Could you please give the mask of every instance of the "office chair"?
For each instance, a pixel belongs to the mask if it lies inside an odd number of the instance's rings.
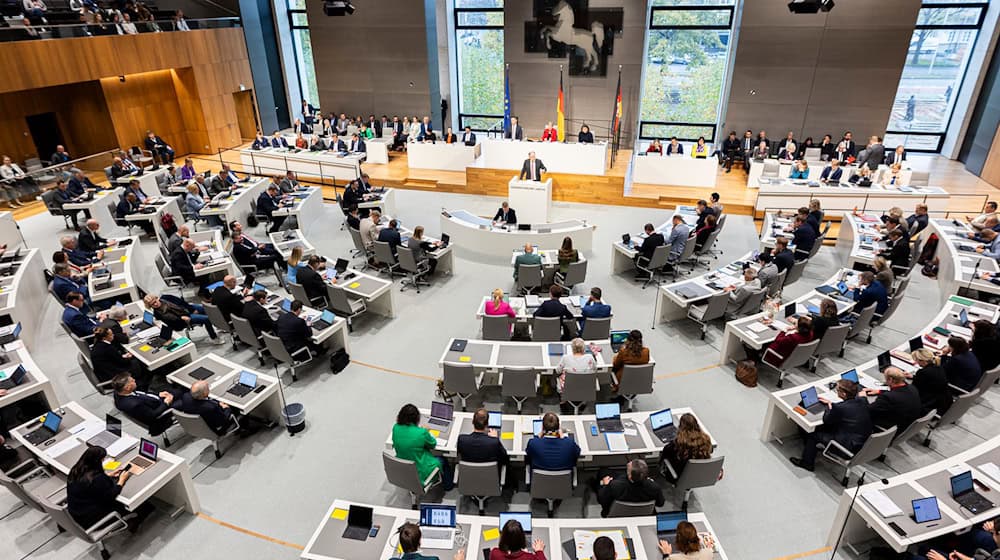
[[[1000,366],[996,367],[983,373],[974,390],[980,390],[980,397],[986,393],[991,386],[997,383],[998,379],[1000,379]]]
[[[465,411],[467,400],[471,395],[478,393],[482,374],[476,375],[474,368],[471,364],[462,364],[445,362],[443,365],[443,380],[444,390],[448,393],[453,393],[457,395],[461,401],[462,410]]]
[[[536,397],[539,386],[539,375],[533,368],[527,367],[506,367],[502,369],[501,378],[501,396],[505,398],[510,396],[516,402],[518,414],[521,414],[524,402],[529,398]]]
[[[675,473],[668,460],[664,462],[664,466],[676,481],[672,485],[683,492],[681,510],[687,511],[690,497],[693,489],[714,486],[722,475],[725,456],[719,456],[706,459],[692,459],[688,461],[679,475]]]
[[[479,515],[484,515],[486,502],[491,497],[500,497],[502,493],[502,485],[506,477],[506,465],[499,467],[496,461],[481,463],[473,463],[460,460],[454,471],[454,481],[461,496],[473,499],[478,505]]]
[[[287,289],[294,299],[298,300],[309,306],[324,309],[328,306],[328,303],[325,296],[319,296],[314,298],[310,298],[301,284],[289,281],[287,284]]]
[[[569,264],[565,275],[558,271],[554,272],[554,283],[562,288],[567,295],[571,294],[573,289],[576,285],[584,283],[586,279],[588,261],[584,260],[580,260]]]
[[[854,453],[844,447],[835,440],[831,440],[822,451],[822,457],[844,468],[844,475],[840,482],[844,488],[849,485],[850,471],[852,467],[873,461],[884,455],[897,430],[896,425],[880,432],[873,433],[858,452]]]
[[[788,268],[778,273],[778,274],[767,287],[767,297],[774,297],[780,294],[786,282],[788,272]]]
[[[353,327],[352,322],[353,318],[365,313],[367,309],[364,299],[349,296],[341,286],[326,284],[327,298],[329,302],[328,307],[337,314],[346,318],[349,331],[353,331]]]
[[[574,414],[580,414],[580,411],[586,407],[587,403],[596,402],[597,398],[598,384],[596,371],[591,373],[570,373],[565,376],[562,398],[572,406],[574,410]]]
[[[603,318],[587,318],[584,323],[583,330],[580,337],[587,341],[606,340],[610,338],[611,323],[612,317],[607,317]]]
[[[699,325],[701,334],[700,337],[703,341],[707,333],[708,324],[712,321],[717,319],[724,318],[729,301],[729,292],[724,291],[713,295],[703,304],[693,304],[688,307],[687,317]]]
[[[224,433],[220,434],[211,429],[200,415],[184,413],[178,410],[174,410],[174,417],[182,429],[189,435],[196,439],[207,439],[213,443],[215,458],[220,459],[223,454],[221,446],[221,441],[236,434],[240,428],[239,422],[235,416],[231,417],[231,422]]]
[[[634,407],[634,403],[638,395],[653,394],[654,374],[654,363],[651,362],[646,364],[628,364],[624,365],[618,391],[619,395],[623,396],[627,401],[627,409],[631,411]]]
[[[782,356],[770,347],[765,351],[760,362],[769,366],[779,373],[777,384],[778,388],[782,388],[784,379],[788,372],[801,366],[806,365],[820,343],[819,339],[797,345],[787,357]]]
[[[534,265],[523,264],[518,266],[516,282],[516,289],[520,295],[532,293],[536,290],[541,288],[543,279],[542,267],[540,264]]]
[[[108,514],[92,526],[85,528],[79,525],[69,513],[67,504],[58,505],[41,498],[39,501],[43,509],[53,520],[58,526],[73,536],[78,538],[89,544],[97,545],[103,560],[107,560],[112,556],[104,544],[105,540],[123,533],[128,530],[128,525],[121,515],[116,511]]]
[[[787,272],[783,286],[783,288],[797,281],[801,278],[805,268],[809,261],[807,257],[806,259],[794,262],[792,266],[784,271]]]
[[[63,217],[64,223],[66,229],[71,229],[71,213],[76,213],[76,210],[63,210],[61,206],[54,201],[57,191],[55,188],[42,194],[42,200],[46,208],[50,215]]]
[[[268,333],[262,333],[261,335],[267,350],[273,359],[289,366],[289,371],[292,377],[293,382],[297,380],[297,368],[313,360],[315,357],[307,345],[298,349],[294,352],[290,352],[279,338]]]
[[[482,318],[482,331],[484,340],[498,341],[508,341],[511,337],[511,329],[514,319],[506,315],[501,315],[497,316],[484,314]],[[488,301],[485,305],[491,305]]]
[[[401,280],[401,293],[409,286],[415,287],[418,294],[420,293],[420,285],[430,285],[424,279],[429,272],[429,265],[427,260],[421,260],[418,264],[412,252],[409,248],[400,246],[397,249],[398,260],[401,268],[408,274],[408,278]]]
[[[615,500],[612,504],[606,517],[614,518],[621,517],[638,517],[655,515],[655,501],[651,500],[642,502],[627,502],[619,500]]]
[[[249,346],[255,353],[261,366],[265,365],[265,361],[263,355],[263,347],[259,335],[256,334],[252,326],[248,320],[238,316],[234,315],[231,317],[234,333],[237,340]]]
[[[810,360],[811,362],[810,371],[815,373],[819,362],[823,357],[835,354],[842,357],[843,356],[847,338],[851,325],[845,324],[842,324],[828,327],[814,353]]]
[[[31,458],[5,471],[0,471],[0,485],[7,489],[25,505],[40,512],[45,513],[39,499],[47,499],[55,503],[63,503],[66,498],[66,482],[65,477],[53,474],[47,467],[39,465]]]
[[[535,342],[543,341],[556,342],[561,340],[562,332],[562,321],[560,317],[532,317],[530,321],[531,325],[531,340]]]
[[[98,393],[102,395],[107,395],[113,392],[111,379],[102,383],[97,377],[87,356],[81,353],[77,353],[77,363],[84,375]]]
[[[732,314],[734,317],[738,317],[755,314],[760,312],[762,305],[768,294],[767,288],[761,288],[751,293],[751,294],[740,308],[736,312]]]
[[[555,501],[571,498],[577,483],[577,472],[575,467],[567,470],[553,471],[528,468],[524,469],[526,477],[525,481],[530,487],[530,499],[544,499],[547,503],[547,513],[550,518],[554,517]]]
[[[931,437],[934,432],[944,426],[955,423],[967,412],[976,401],[980,394],[979,389],[974,389],[972,392],[958,395],[945,413],[935,417],[928,427],[928,431],[923,442],[924,447],[929,447],[931,442]]]
[[[897,446],[909,440],[927,428],[937,415],[936,410],[930,410],[923,416],[915,420],[902,432],[892,440],[890,446]],[[879,460],[885,460],[883,455]]]
[[[857,316],[847,336],[848,340],[852,340],[860,335],[863,329],[868,328],[869,332],[865,343],[871,343],[871,323],[874,317],[877,303],[874,302],[859,312],[851,314]]]
[[[668,258],[667,263],[673,267],[669,272],[675,281],[681,272],[680,266],[687,264],[691,269],[684,274],[687,274],[694,270],[697,263],[694,254],[696,247],[696,235],[692,232],[687,239],[681,253],[676,255],[672,252]]]
[[[441,473],[440,468],[436,467],[425,480],[420,480],[415,462],[398,458],[389,451],[383,451],[382,454],[384,470],[388,481],[392,484],[409,492],[411,496],[411,508],[416,510],[420,499],[427,494],[432,487],[440,482]]]
[[[233,351],[237,350],[238,346],[235,330],[230,322],[226,320],[223,314],[219,308],[213,304],[207,302],[203,303],[206,314],[214,328],[221,333],[229,334],[232,343]]]
[[[662,268],[667,264],[670,254],[670,246],[666,245],[662,245],[655,248],[651,258],[648,260],[641,256],[636,259],[635,265],[638,270],[648,275],[646,278],[637,278],[637,280],[644,280],[642,288],[645,289],[653,280],[655,276],[662,276]]]
[[[374,252],[375,260],[382,266],[381,271],[389,274],[391,282],[394,274],[403,275],[403,273],[399,270],[400,266],[396,256],[392,252],[390,245],[387,242],[377,241],[374,242]]]
[[[365,245],[361,236],[359,230],[348,226],[348,230],[355,248],[350,254],[351,258],[358,257],[364,257],[364,262],[359,270],[364,270],[367,266],[367,262],[372,255]]]

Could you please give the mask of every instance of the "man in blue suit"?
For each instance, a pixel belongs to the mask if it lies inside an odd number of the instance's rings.
[[[83,267],[92,264],[94,260],[103,258],[103,250],[92,252],[84,251],[77,248],[77,238],[72,236],[64,236],[59,240],[63,250],[67,255],[69,261],[78,266]]]
[[[821,173],[820,180],[823,183],[839,183],[842,176],[843,171],[840,167],[840,162],[837,160],[832,160],[829,165],[825,167]]]
[[[801,458],[792,456],[790,460],[795,466],[813,472],[819,444],[826,445],[831,441],[835,441],[852,452],[858,452],[873,431],[873,427],[867,399],[863,398],[856,398],[858,393],[858,385],[852,381],[842,379],[837,382],[836,392],[842,402],[832,403],[822,398],[820,399],[828,407],[823,416],[823,424],[812,433],[807,433],[803,439],[804,446]]]
[[[556,414],[549,412],[542,417],[542,434],[535,434],[526,447],[526,461],[530,468],[550,471],[567,470],[575,467],[580,454],[580,448],[574,440],[560,430],[559,423],[559,418]]]
[[[282,137],[278,131],[275,131],[270,141],[271,147],[276,148],[288,148],[288,144],[284,137]]]
[[[432,142],[435,138],[435,135],[433,131],[432,124],[428,116],[424,116],[422,122],[420,125],[420,130],[417,139],[419,141],[431,140]]]
[[[866,271],[861,273],[858,288],[854,290],[853,298],[857,303],[854,308],[854,312],[859,312],[864,308],[875,302],[876,304],[875,311],[877,315],[883,314],[888,308],[887,292],[885,287],[877,280],[871,271]]]
[[[582,332],[587,318],[604,318],[611,317],[611,307],[602,302],[602,290],[598,287],[593,287],[590,292],[590,296],[586,304],[582,307],[581,312],[583,319],[580,320],[580,331]]]
[[[350,152],[355,153],[366,153],[366,148],[365,143],[360,137],[358,133],[354,133],[350,145]]]
[[[52,282],[52,292],[62,301],[66,301],[66,296],[71,292],[78,292],[82,294],[85,300],[89,300],[89,294],[86,280],[78,281],[72,278],[71,270],[68,264],[64,263],[56,263],[53,267],[54,278]]]
[[[74,292],[70,291],[65,298],[66,303],[62,317],[63,322],[77,337],[84,338],[93,335],[95,329],[104,318],[104,313],[98,314],[97,320],[88,316],[82,311],[85,304],[84,296],[79,292]]]

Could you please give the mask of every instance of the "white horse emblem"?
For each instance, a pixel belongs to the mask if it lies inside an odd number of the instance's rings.
[[[581,49],[585,55],[584,68],[589,71],[598,71],[600,62],[599,53],[604,41],[604,25],[596,20],[591,26],[590,31],[574,28],[574,11],[565,0],[560,0],[553,10],[553,14],[556,18],[556,24],[552,26],[544,26],[541,31],[541,35],[545,38],[547,49],[551,49],[552,41]]]

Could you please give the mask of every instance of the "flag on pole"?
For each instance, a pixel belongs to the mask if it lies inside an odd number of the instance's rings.
[[[560,80],[557,104],[557,134],[559,142],[564,142],[565,138],[565,109],[564,102],[563,81],[562,66],[560,66]]]
[[[504,90],[504,108],[503,125],[504,131],[510,130],[510,121],[511,117],[510,110],[510,98],[509,75],[509,65],[505,65]]]
[[[621,69],[619,69],[617,87],[617,91],[613,115],[612,135],[614,139],[617,139],[620,129],[622,113],[622,100],[621,77]]]

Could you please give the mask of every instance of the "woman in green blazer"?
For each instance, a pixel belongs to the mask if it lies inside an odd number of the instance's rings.
[[[396,422],[392,430],[392,444],[398,458],[415,462],[420,480],[426,483],[435,469],[440,469],[442,485],[445,491],[451,490],[453,486],[450,464],[442,457],[435,456],[431,451],[436,447],[436,438],[425,428],[419,426],[420,418],[420,412],[414,404],[406,404],[399,411]]]

